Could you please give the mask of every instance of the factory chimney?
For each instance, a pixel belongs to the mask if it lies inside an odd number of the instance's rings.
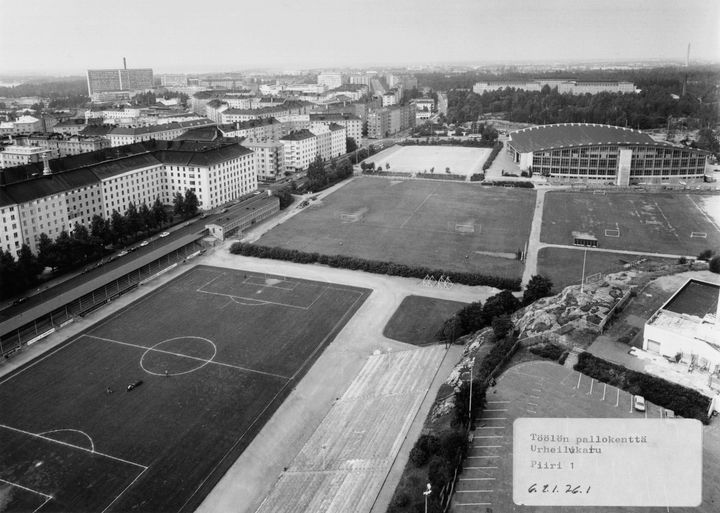
[[[125,56],[124,58],[123,56],[123,65],[125,70],[127,69],[126,60]]]

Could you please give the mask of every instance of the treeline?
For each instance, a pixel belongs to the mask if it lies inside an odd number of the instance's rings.
[[[63,80],[58,80],[40,81],[29,83],[24,83],[14,86],[4,87],[0,87],[0,96],[12,98],[16,98],[32,96],[36,96],[53,99],[74,96],[85,96],[87,99],[87,80],[84,78],[77,78],[74,77]]]
[[[237,242],[230,247],[230,253],[246,256],[288,261],[306,264],[316,263],[332,267],[363,271],[372,273],[423,279],[427,276],[445,276],[455,283],[473,286],[485,286],[516,291],[520,289],[520,279],[487,275],[476,273],[449,271],[382,261],[377,261],[342,255],[325,255],[314,252],[310,253],[292,249],[266,246]]]
[[[670,409],[682,417],[698,419],[705,424],[709,424],[709,415],[710,399],[699,392],[648,374],[637,372],[599,358],[587,352],[579,353],[579,359],[574,369],[601,382],[606,383],[626,391],[634,395],[641,395],[647,400],[664,408]]]
[[[502,142],[498,141],[491,147],[493,148],[490,154],[482,166],[482,170],[485,171],[490,168],[495,159],[504,146]]]
[[[71,231],[63,230],[54,241],[44,232],[40,234],[36,256],[25,243],[20,249],[17,260],[8,252],[0,251],[0,299],[6,299],[20,294],[39,283],[39,276],[45,268],[49,268],[58,275],[97,261],[101,259],[115,248],[123,247],[162,229],[172,218],[158,198],[151,207],[144,203],[138,208],[134,203],[130,203],[124,215],[114,209],[109,219],[94,215],[89,228],[77,222]],[[174,213],[184,218],[192,217],[197,213],[198,201],[193,192],[188,189],[184,196],[177,192],[174,201]]]
[[[344,159],[339,163],[332,159],[327,165],[323,162],[322,158],[318,155],[308,168],[307,175],[307,182],[306,187],[309,192],[317,192],[327,188],[353,175],[352,166],[348,160]]]
[[[570,123],[597,123],[643,129],[665,128],[669,117],[696,119],[697,128],[709,125],[714,126],[718,120],[717,103],[706,103],[688,94],[675,101],[667,88],[659,86],[648,86],[639,93],[606,93],[578,95],[562,94],[546,85],[541,91],[529,91],[510,89],[485,92],[481,95],[468,91],[453,90],[448,93],[448,120],[453,123],[471,122],[483,115],[501,115],[508,121],[539,124]]]

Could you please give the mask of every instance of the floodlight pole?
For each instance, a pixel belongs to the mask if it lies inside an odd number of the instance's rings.
[[[468,419],[469,423],[467,427],[472,428],[472,399],[473,377],[473,370],[475,358],[471,359],[470,375],[469,396],[469,404]]]
[[[586,262],[587,248],[588,247],[585,247],[583,261],[582,273],[581,288],[580,293],[582,294],[584,290],[584,279]]]
[[[431,490],[431,484],[429,483],[427,483],[427,489],[423,492],[425,505],[425,513],[427,513],[427,506],[428,496],[432,493]]]

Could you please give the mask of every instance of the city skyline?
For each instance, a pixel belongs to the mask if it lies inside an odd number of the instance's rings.
[[[80,0],[62,3],[34,0],[18,3],[1,0],[0,45],[7,50],[0,57],[0,73],[80,74],[91,68],[120,68],[124,56],[131,68],[152,67],[156,73],[226,71],[253,68],[291,69],[435,64],[486,63],[659,60],[684,61],[688,43],[692,44],[690,62],[718,61],[720,54],[720,4],[711,1],[691,0],[680,5],[669,0],[586,0],[581,3],[564,0],[550,0],[541,4],[524,0],[495,1],[455,0],[439,4],[428,0],[382,2],[378,0],[316,0],[303,4],[280,0],[256,4],[218,0],[210,10],[201,4],[160,1],[149,3],[132,0],[122,4],[102,3]]]

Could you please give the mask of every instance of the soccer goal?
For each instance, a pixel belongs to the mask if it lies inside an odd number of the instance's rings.
[[[707,233],[705,232],[691,232],[690,238],[697,238],[706,239],[707,237]]]
[[[607,237],[611,237],[616,238],[620,237],[620,230],[618,229],[605,229],[605,236]]]
[[[593,195],[606,195],[606,191],[604,190],[593,190]]]
[[[360,215],[358,214],[353,214],[341,213],[340,215],[341,221],[346,222],[356,222],[360,220]]]
[[[475,231],[475,226],[472,224],[462,224],[456,223],[455,226],[455,231],[459,233],[474,233]]]
[[[422,282],[422,286],[427,287],[435,287],[437,282],[434,277],[433,275],[426,275],[423,280]]]
[[[603,280],[603,274],[599,272],[586,276],[585,281],[586,284],[589,284],[599,282]]]

